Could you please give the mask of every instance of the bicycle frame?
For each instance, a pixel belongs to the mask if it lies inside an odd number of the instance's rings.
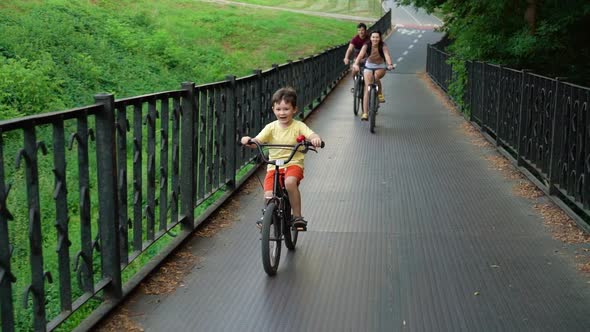
[[[375,71],[382,68],[364,68],[367,70],[371,70],[373,78],[372,83],[369,83],[367,87],[367,94],[368,101],[367,103],[369,119],[369,129],[371,133],[374,133],[375,121],[377,110],[379,106],[377,99],[377,95],[379,91],[379,87],[376,79]]]
[[[367,86],[367,92],[371,92],[370,91],[371,88],[375,88],[376,92],[379,92],[379,88],[377,83],[376,82],[376,78],[375,71],[383,68],[363,68],[363,70],[370,70],[372,73],[373,78],[373,82],[371,83]]]
[[[363,72],[364,66],[361,65],[358,71],[353,78],[353,86],[352,90],[353,94],[353,112],[356,117],[360,108],[363,103],[364,89],[364,84],[365,86]]]

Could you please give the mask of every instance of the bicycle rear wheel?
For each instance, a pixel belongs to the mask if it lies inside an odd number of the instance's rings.
[[[280,259],[281,249],[281,229],[280,220],[276,203],[272,202],[267,205],[263,217],[261,236],[261,245],[262,261],[265,272],[270,276],[276,275]]]
[[[294,250],[298,239],[298,230],[292,227],[290,222],[292,218],[290,202],[287,198],[285,201],[285,208],[284,212],[285,224],[283,228],[283,232],[286,246],[289,250]]]
[[[371,133],[374,133],[375,121],[378,104],[376,89],[372,87],[369,92],[369,110],[368,114],[369,118],[369,128]]]
[[[356,75],[354,78],[354,83],[353,104],[353,111],[355,116],[357,116],[359,111],[362,98],[363,91],[363,87],[361,86],[362,82],[360,76]]]

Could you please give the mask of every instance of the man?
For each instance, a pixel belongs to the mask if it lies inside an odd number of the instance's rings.
[[[354,63],[355,60],[364,44],[368,41],[367,32],[366,34],[367,26],[363,23],[359,23],[357,26],[357,35],[354,36],[350,42],[344,58],[343,60],[345,65],[347,65],[352,62]],[[353,78],[358,71],[358,70],[353,67],[352,72]],[[360,62],[363,63],[364,61]]]

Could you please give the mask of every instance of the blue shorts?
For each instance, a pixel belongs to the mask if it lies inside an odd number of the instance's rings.
[[[379,64],[375,64],[368,61],[365,64],[365,68],[370,69],[387,69],[387,67],[386,63]],[[370,72],[369,70],[368,72]]]

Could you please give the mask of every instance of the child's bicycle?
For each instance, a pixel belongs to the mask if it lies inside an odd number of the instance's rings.
[[[299,229],[292,226],[291,207],[287,191],[284,186],[284,174],[279,173],[279,167],[287,164],[293,157],[300,147],[304,148],[300,151],[304,153],[310,150],[316,152],[315,147],[308,141],[304,138],[300,137],[295,145],[272,144],[260,144],[253,140],[248,141],[248,145],[252,144],[256,145],[260,156],[263,162],[267,164],[275,165],[272,197],[267,198],[266,206],[263,212],[261,235],[262,263],[266,273],[271,276],[275,275],[277,271],[280,259],[282,242],[284,239],[286,247],[290,250],[294,250],[297,242]],[[274,149],[289,149],[292,151],[287,160],[269,160],[264,153],[263,148]],[[324,141],[320,146],[324,148]]]

